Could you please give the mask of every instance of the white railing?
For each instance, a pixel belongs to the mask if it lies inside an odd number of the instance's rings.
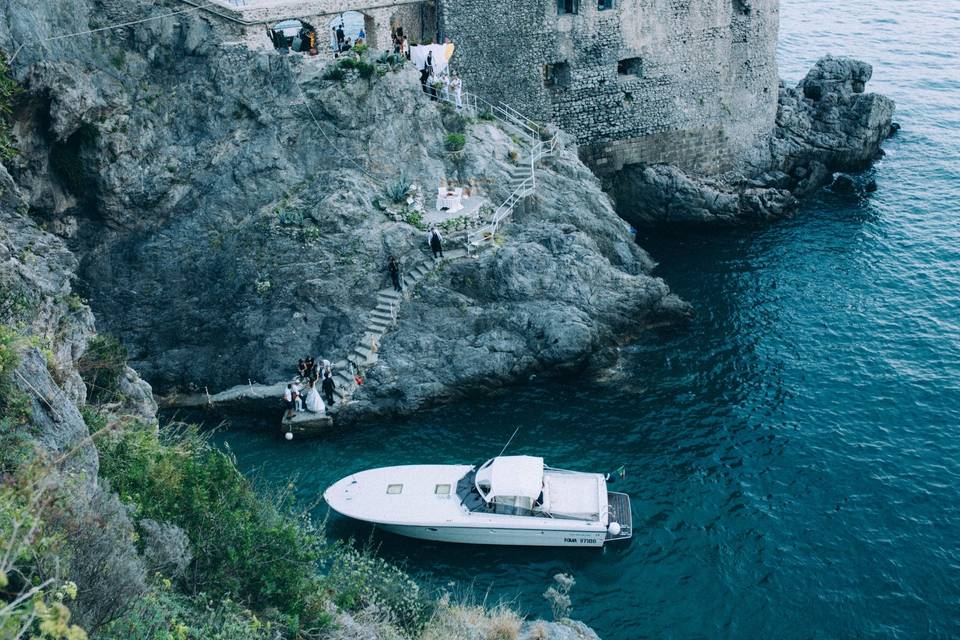
[[[467,248],[493,239],[502,222],[511,215],[516,204],[530,191],[536,189],[536,163],[559,147],[558,135],[554,135],[548,140],[542,140],[540,125],[505,103],[494,104],[472,93],[461,92],[460,106],[477,118],[487,112],[492,117],[512,127],[522,134],[530,148],[530,175],[519,183],[496,210],[488,224],[467,234]],[[455,95],[442,88],[436,93],[440,100],[456,105],[457,101]]]
[[[511,215],[515,206],[528,192],[536,189],[536,163],[559,147],[558,135],[554,135],[548,140],[542,140],[540,125],[505,103],[494,104],[470,92],[462,91],[459,102],[462,108],[475,117],[480,117],[486,112],[492,117],[512,127],[522,134],[530,148],[530,175],[518,185],[495,211],[489,224],[467,234],[467,248],[492,239],[505,219]],[[454,94],[445,89],[440,89],[437,93],[440,100],[456,105],[457,101]]]

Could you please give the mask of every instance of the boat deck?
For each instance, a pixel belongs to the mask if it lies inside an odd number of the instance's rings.
[[[612,492],[608,492],[609,522],[616,522],[620,524],[621,530],[619,534],[615,536],[608,532],[606,536],[607,541],[614,540],[629,539],[632,535],[632,513],[630,501],[628,495],[624,493]]]

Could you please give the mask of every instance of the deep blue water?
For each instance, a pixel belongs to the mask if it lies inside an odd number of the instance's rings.
[[[598,551],[477,548],[421,543],[376,533],[383,554],[439,587],[468,588],[511,601],[531,615],[549,614],[540,595],[556,571],[576,576],[573,615],[594,626],[604,638],[960,638],[960,76],[960,4],[930,0],[851,2],[783,0],[780,53],[781,76],[795,83],[820,54],[850,54],[873,63],[875,78],[867,87],[895,98],[903,130],[886,145],[887,157],[872,170],[880,189],[866,198],[823,193],[809,201],[794,219],[754,228],[647,234],[641,242],[660,263],[658,273],[699,312],[690,326],[651,334],[625,350],[619,367],[603,380],[576,380],[567,385],[534,380],[504,398],[443,408],[405,421],[373,425],[316,443],[285,444],[246,421],[223,435],[244,467],[278,483],[295,474],[301,495],[312,497],[330,482],[357,469],[398,463],[476,461],[496,454],[517,425],[521,427],[511,451],[544,454],[552,465],[606,471],[626,462],[630,472],[618,486],[632,495],[637,527],[633,543]],[[369,530],[333,518],[328,535],[367,537]]]

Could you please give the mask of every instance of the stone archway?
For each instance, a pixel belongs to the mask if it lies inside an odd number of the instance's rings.
[[[336,50],[338,28],[342,30],[345,39],[349,39],[352,44],[356,43],[357,39],[362,37],[365,43],[373,49],[377,49],[377,27],[374,17],[358,11],[351,10],[335,15],[326,22],[329,44],[330,49]]]

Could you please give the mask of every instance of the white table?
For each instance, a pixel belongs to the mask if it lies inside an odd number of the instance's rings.
[[[438,190],[436,205],[436,210],[446,210],[452,213],[463,209],[462,201],[463,189],[461,188],[450,189],[441,187]]]

